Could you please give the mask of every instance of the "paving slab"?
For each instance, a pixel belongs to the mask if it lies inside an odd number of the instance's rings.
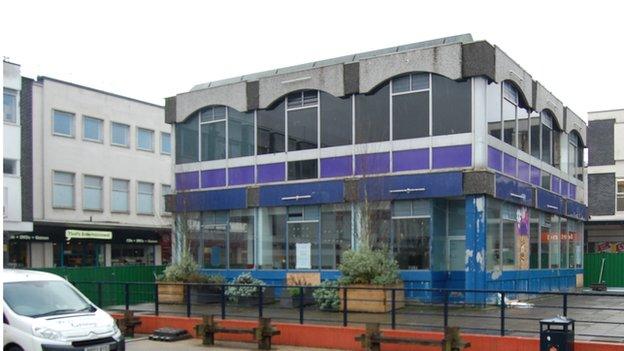
[[[190,339],[172,342],[162,342],[149,340],[147,337],[137,337],[126,342],[126,351],[152,351],[156,350],[163,351],[196,350],[226,351],[249,350],[257,350],[257,344],[239,342],[217,341],[215,346],[207,347],[202,345],[201,339]],[[325,349],[289,346],[283,345],[273,345],[272,350],[289,351],[332,351],[329,349]]]

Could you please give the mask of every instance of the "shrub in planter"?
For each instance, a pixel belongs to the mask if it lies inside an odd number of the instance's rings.
[[[292,286],[287,287],[282,293],[280,297],[280,306],[290,308],[296,308],[300,307],[302,302],[304,306],[308,305],[312,305],[314,302],[313,294],[313,290],[309,283],[304,279],[291,278],[287,283]],[[301,295],[303,292],[303,298]]]
[[[183,254],[179,261],[166,267],[162,275],[157,277],[158,291],[158,298],[160,303],[186,303],[186,296],[183,283],[189,283],[206,284],[208,285],[190,285],[191,289],[191,298],[192,302],[201,303],[209,302],[205,299],[212,297],[215,293],[219,293],[219,287],[214,284],[223,284],[225,280],[222,276],[216,275],[205,275],[200,272],[199,266],[194,260],[192,256],[188,252]],[[208,284],[213,284],[211,287]]]
[[[339,289],[339,285],[337,281],[331,281],[327,280],[322,282],[318,288],[314,289],[313,294],[314,299],[321,310],[328,311],[336,311],[340,308]]]
[[[392,293],[390,289],[395,288],[395,308],[402,308],[405,302],[403,286],[399,273],[398,263],[391,255],[388,250],[375,250],[368,248],[364,248],[358,251],[348,251],[343,254],[342,263],[339,268],[342,274],[340,282],[347,290],[347,307],[349,311],[372,312],[389,312],[392,306]],[[344,302],[342,297],[344,293],[342,289],[339,296],[341,309],[344,309]]]
[[[228,286],[225,293],[229,300],[240,305],[253,306],[258,305],[259,301],[259,292],[261,288],[263,292],[263,304],[272,302],[274,298],[274,289],[271,287],[267,287],[265,282],[253,277],[249,272],[243,273],[237,277],[231,282],[232,286]]]

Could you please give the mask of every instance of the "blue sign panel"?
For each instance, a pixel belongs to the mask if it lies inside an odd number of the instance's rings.
[[[567,200],[566,203],[566,215],[577,219],[583,220],[587,220],[588,218],[588,207],[582,204],[571,200]]]
[[[496,197],[506,201],[512,202],[527,206],[533,206],[533,189],[531,185],[513,179],[499,174],[496,174]]]
[[[340,180],[335,181],[317,182],[267,186],[261,187],[259,191],[259,206],[280,206],[303,205],[330,203],[338,203],[344,201],[344,183]]]
[[[177,193],[176,198],[176,212],[202,211],[240,209],[246,208],[246,189],[242,188],[237,188],[235,189],[230,189],[209,191],[191,192],[185,192]]]
[[[380,177],[364,179],[360,182],[359,189],[359,197],[371,200],[393,200],[458,196],[463,194],[463,177],[461,172],[445,172],[443,173],[436,173],[409,175],[400,176]]]
[[[548,212],[557,214],[562,215],[565,213],[564,203],[564,199],[560,196],[546,190],[538,188],[537,191],[537,208]]]

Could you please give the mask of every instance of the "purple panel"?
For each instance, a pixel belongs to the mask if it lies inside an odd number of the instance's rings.
[[[503,159],[503,166],[504,168],[503,172],[508,175],[515,177],[516,177],[516,168],[517,162],[516,158],[510,155],[506,154],[504,154]]]
[[[560,193],[560,178],[556,177],[557,176],[552,176],[551,179],[551,191],[555,192],[556,193]]]
[[[356,155],[355,162],[355,174],[369,174],[388,173],[390,170],[390,158],[389,153],[374,153],[368,154]]]
[[[199,171],[192,171],[194,172],[176,173],[175,177],[176,183],[176,190],[186,190],[195,189],[199,188]]]
[[[433,168],[467,167],[471,165],[472,158],[471,155],[471,145],[459,145],[457,146],[433,147],[432,154]]]
[[[321,164],[321,178],[331,177],[348,176],[352,175],[353,171],[352,156],[342,156],[338,157],[325,158],[320,160]]]
[[[566,181],[562,180],[561,183],[561,193],[564,197],[568,197],[569,195],[569,183]]]
[[[502,153],[501,151],[490,146],[488,146],[488,166],[493,169],[502,172]]]
[[[540,169],[534,166],[531,166],[531,183],[534,185],[540,186],[541,182],[541,174]]]
[[[258,183],[264,183],[280,181],[284,181],[285,177],[285,163],[275,163],[271,164],[265,164],[257,166],[257,179]]]
[[[411,170],[428,169],[429,167],[429,149],[416,149],[412,150],[397,151],[393,152],[393,171],[395,172]]]
[[[234,167],[228,169],[228,179],[229,185],[241,185],[254,183],[254,166],[245,166],[243,167]]]
[[[225,169],[215,169],[213,170],[206,170],[201,172],[201,187],[204,188],[216,187],[225,186],[226,182]]]
[[[518,178],[524,181],[529,182],[530,182],[530,165],[524,161],[518,160]]]
[[[569,189],[569,197],[574,200],[576,200],[576,195],[577,189],[576,185],[572,184],[570,184]]]

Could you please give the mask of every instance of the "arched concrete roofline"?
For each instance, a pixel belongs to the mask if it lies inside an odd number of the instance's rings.
[[[569,108],[566,105],[565,110],[565,128],[567,133],[577,132],[580,140],[585,147],[587,146],[586,139],[587,141],[587,123],[583,120]]]
[[[544,112],[548,113],[551,117],[553,119],[554,125],[558,131],[564,131],[563,127],[559,122],[555,116],[554,112],[549,108],[545,108],[540,111],[539,110],[540,115]]]
[[[530,109],[531,110],[533,110],[531,102],[522,89],[515,81],[510,79],[506,79],[501,82],[501,85],[508,84],[509,84],[514,87],[518,93],[519,98],[522,105]]]
[[[175,122],[179,123],[185,120],[195,112],[207,106],[220,105],[231,107],[238,111],[247,111],[247,82],[241,82],[220,86],[192,91],[176,95],[175,100]]]
[[[586,148],[587,147],[583,138],[580,131],[575,128],[571,130],[570,130],[569,134],[573,134],[576,135],[582,148]]]
[[[266,108],[259,108],[264,110],[273,108],[281,102],[285,100],[288,95],[294,93],[304,91],[316,91],[320,93],[322,92],[337,98],[344,97],[342,96],[337,96],[333,94],[330,92],[320,89],[307,89],[303,88],[305,89],[295,89],[291,91],[289,91],[279,96],[268,104]]]
[[[535,110],[540,111],[546,108],[551,110],[559,125],[564,126],[565,124],[565,117],[564,107],[563,103],[548,90],[538,81],[533,81],[533,101]]]
[[[525,98],[529,97],[531,98],[526,100],[528,101],[528,106],[535,110],[533,98],[534,91],[533,80],[530,74],[526,71],[503,51],[497,46],[494,47],[495,53],[495,80],[498,82],[509,80],[515,83],[515,84],[523,94]]]
[[[187,115],[187,116],[176,122],[177,123],[183,123],[185,122],[194,116],[197,116],[199,112],[205,109],[212,107],[224,107],[235,110],[236,111],[242,113],[249,112],[247,111],[240,111],[234,107],[222,104],[209,104],[198,108],[192,112]]]
[[[386,77],[382,80],[377,83],[369,90],[365,92],[363,91],[359,93],[368,94],[376,91],[382,87],[390,83],[394,79],[411,74],[430,74],[439,76],[450,80],[457,81],[464,79],[454,79],[450,77],[435,72],[427,71],[411,71],[407,71],[398,73],[392,76]]]

